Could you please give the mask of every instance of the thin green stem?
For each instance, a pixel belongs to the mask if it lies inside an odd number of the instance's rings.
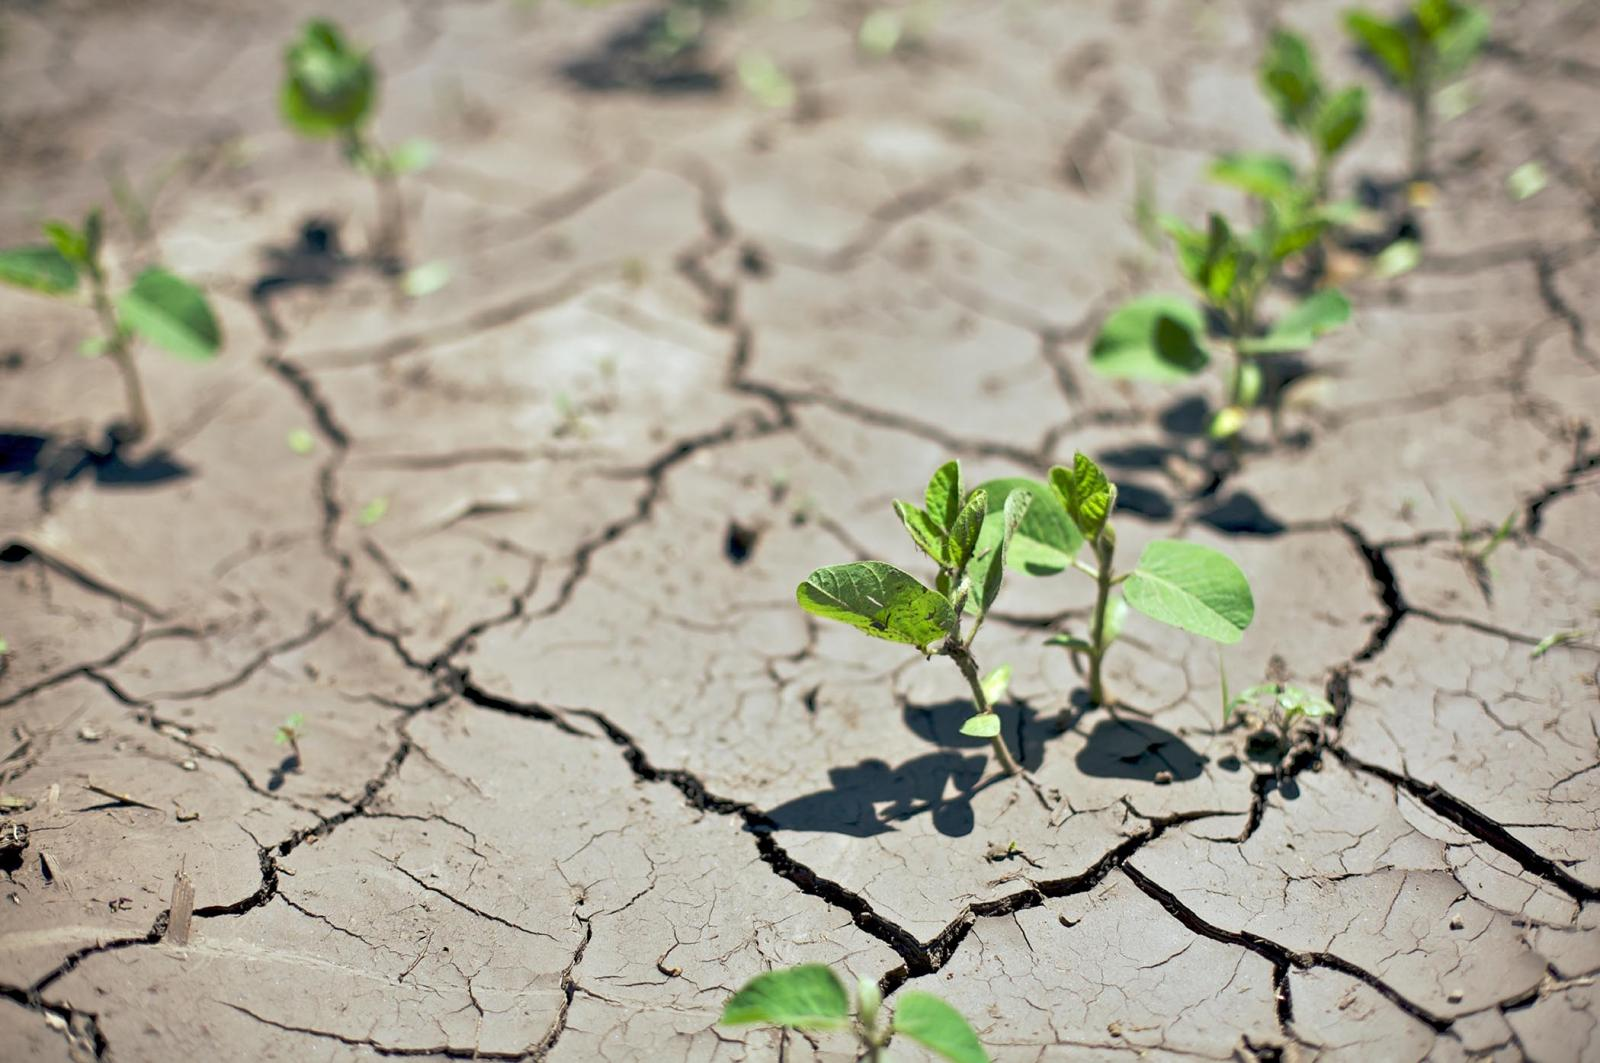
[[[976,710],[979,715],[992,714],[993,710],[983,690],[976,663],[967,646],[952,638],[945,644],[943,652],[954,660],[969,685]],[[997,733],[990,741],[998,762],[1007,774],[1014,775],[1021,773],[1021,769],[1006,747],[1003,735]]]
[[[406,236],[403,203],[396,178],[388,156],[376,142],[358,130],[350,129],[344,135],[344,150],[351,163],[372,177],[376,193],[378,212],[377,224],[369,247],[369,257],[381,272],[388,276],[398,276],[404,268]]]
[[[93,306],[103,332],[106,345],[105,353],[117,368],[122,379],[128,412],[127,432],[122,442],[132,444],[144,439],[150,429],[151,421],[140,378],[133,360],[129,335],[118,321],[106,288],[104,273],[97,262],[91,262],[88,271],[91,280]]]
[[[1112,562],[1114,546],[1102,536],[1095,546],[1098,563],[1097,590],[1092,623],[1089,682],[1089,698],[1091,703],[1097,706],[1106,704],[1102,672],[1103,659],[1106,651],[1105,627],[1110,591],[1113,585]]]

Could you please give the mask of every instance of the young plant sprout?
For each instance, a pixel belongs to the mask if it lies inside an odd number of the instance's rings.
[[[304,716],[300,713],[296,713],[289,716],[277,729],[274,740],[276,744],[289,746],[292,758],[298,766],[302,759],[298,740],[304,736]]]
[[[1349,320],[1350,303],[1338,290],[1326,289],[1305,298],[1267,327],[1262,327],[1259,304],[1287,259],[1316,242],[1331,221],[1327,211],[1298,212],[1268,198],[1262,222],[1250,232],[1236,233],[1221,215],[1212,213],[1204,233],[1168,216],[1161,223],[1174,241],[1179,267],[1199,295],[1199,303],[1174,295],[1146,295],[1122,305],[1105,320],[1089,351],[1090,367],[1106,378],[1176,382],[1200,373],[1213,358],[1206,344],[1208,319],[1217,326],[1218,339],[1231,351],[1232,365],[1227,377],[1226,404],[1213,414],[1207,432],[1215,440],[1233,440],[1262,396],[1264,377],[1258,356],[1306,350],[1321,335]]]
[[[1010,775],[1021,770],[1006,746],[993,705],[1003,692],[1009,668],[981,679],[971,646],[1000,589],[1007,551],[1035,496],[1023,490],[994,495],[981,487],[967,494],[963,489],[959,463],[952,461],[937,469],[925,491],[926,510],[900,500],[894,506],[914,544],[936,562],[939,571],[933,588],[894,566],[880,561],[857,562],[816,569],[797,589],[798,603],[810,613],[851,625],[869,636],[912,646],[926,656],[945,655],[956,664],[971,689],[975,713],[961,726],[962,734],[990,738],[998,764]],[[963,613],[972,613],[974,619],[964,634],[962,630]]]
[[[1486,531],[1473,527],[1460,507],[1452,503],[1452,508],[1458,523],[1457,554],[1487,602],[1492,598],[1492,582],[1493,574],[1489,564],[1490,557],[1512,534],[1518,513],[1514,509],[1494,530]]]
[[[151,429],[151,419],[133,354],[135,338],[143,338],[183,360],[202,362],[214,359],[222,344],[222,331],[202,290],[163,268],[154,265],[142,270],[127,289],[113,296],[102,256],[103,226],[100,211],[91,211],[80,229],[62,221],[47,221],[42,227],[49,243],[0,250],[0,282],[48,296],[75,298],[95,313],[101,333],[81,346],[87,356],[105,355],[121,373],[129,420],[112,432],[115,442],[133,444],[144,438]],[[81,277],[88,279],[87,299],[78,295]]]
[[[1048,641],[1088,661],[1088,698],[1093,705],[1110,705],[1103,678],[1103,658],[1123,628],[1129,607],[1157,621],[1227,645],[1238,641],[1253,619],[1254,603],[1248,580],[1234,562],[1219,552],[1199,544],[1169,540],[1155,540],[1145,547],[1135,568],[1118,573],[1113,566],[1117,538],[1110,519],[1118,490],[1091,459],[1078,452],[1071,468],[1057,466],[1051,470],[1049,492],[1066,521],[1037,519],[1028,530],[1049,529],[1054,538],[1046,544],[1068,560],[1057,566],[1030,564],[1026,570],[1042,576],[1072,566],[1095,580],[1096,596],[1086,637],[1060,633]],[[1077,556],[1082,545],[1087,544],[1093,563],[1086,563]],[[1034,502],[1042,514],[1051,504]],[[1073,535],[1061,534],[1069,526]]]
[[[435,149],[426,141],[411,140],[390,151],[384,150],[367,128],[375,112],[379,76],[370,54],[352,49],[337,25],[327,20],[311,20],[304,25],[300,36],[284,51],[285,75],[279,94],[280,111],[286,123],[299,134],[314,139],[336,139],[350,166],[372,178],[376,189],[379,216],[369,255],[374,265],[387,276],[400,276],[405,264],[404,208],[396,178],[421,169],[430,163]],[[425,279],[436,287],[434,274]]]
[[[846,988],[830,968],[819,963],[766,972],[750,980],[728,1000],[719,1024],[725,1026],[766,1025],[807,1032],[821,1032],[850,1028],[859,1040],[859,1058],[869,1063],[883,1063],[885,1050],[896,1035],[909,1038],[950,1063],[989,1063],[989,1057],[970,1025],[951,1005],[931,994],[907,989],[897,997],[892,1018],[883,1019],[882,1000],[877,984],[866,978],[858,979],[856,1007],[853,1017]]]
[[[1223,720],[1225,727],[1236,719],[1251,730],[1248,751],[1254,757],[1278,760],[1301,740],[1314,738],[1318,720],[1335,715],[1335,708],[1329,701],[1285,681],[1270,681],[1252,686],[1230,698],[1225,673],[1222,677]],[[1273,663],[1281,670],[1282,660],[1274,658]]]
[[[1430,176],[1429,155],[1436,93],[1466,72],[1487,38],[1491,18],[1484,8],[1454,0],[1415,0],[1406,14],[1389,22],[1367,9],[1355,9],[1346,14],[1346,28],[1364,50],[1374,57],[1394,83],[1407,94],[1411,107],[1411,181],[1426,182]]]

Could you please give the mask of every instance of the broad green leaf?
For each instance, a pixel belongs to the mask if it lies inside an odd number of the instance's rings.
[[[1292,163],[1282,156],[1268,153],[1230,153],[1217,157],[1207,173],[1212,180],[1238,188],[1253,196],[1265,199],[1281,199],[1295,192],[1297,173]]]
[[[1420,264],[1422,257],[1420,245],[1416,240],[1399,240],[1385,247],[1373,260],[1372,276],[1379,279],[1389,279],[1406,273],[1414,269]]]
[[[985,615],[992,606],[998,595],[1003,579],[1004,572],[1010,562],[1010,553],[1020,528],[1035,503],[1035,496],[1027,490],[1012,490],[1005,496],[999,517],[999,539],[989,549],[978,572],[969,571],[974,581],[980,588],[978,611],[980,616]],[[983,549],[983,533],[993,527],[994,523],[986,514],[979,537],[979,552]],[[982,492],[987,496],[987,489],[980,487],[976,493]]]
[[[42,224],[43,232],[57,251],[75,267],[84,268],[89,264],[89,235],[66,223],[58,221],[48,221]]]
[[[205,361],[215,357],[222,343],[220,327],[203,293],[194,285],[159,267],[149,267],[140,274],[131,288],[117,299],[118,314],[123,325],[166,351],[186,360]]]
[[[1325,156],[1332,156],[1342,150],[1364,125],[1366,109],[1366,91],[1358,86],[1352,86],[1340,91],[1326,100],[1317,113],[1312,134],[1319,151]]]
[[[848,1023],[850,1010],[848,995],[836,975],[825,965],[811,964],[763,973],[750,980],[728,1000],[719,1023],[725,1026],[760,1024],[808,1030],[824,1030],[842,1027]]]
[[[1282,123],[1289,128],[1302,128],[1315,109],[1322,91],[1310,50],[1303,38],[1291,32],[1279,30],[1273,33],[1263,57],[1259,74],[1263,91],[1275,108]]]
[[[1214,305],[1221,306],[1226,304],[1240,272],[1240,265],[1238,249],[1231,230],[1226,221],[1219,213],[1209,214],[1206,251],[1200,274],[1201,287]],[[1158,324],[1158,344],[1160,338]]]
[[[1109,646],[1119,637],[1125,626],[1128,610],[1127,602],[1120,596],[1113,596],[1108,600],[1102,636],[1104,646]]]
[[[1509,175],[1506,182],[1508,193],[1514,201],[1521,201],[1531,197],[1546,187],[1548,180],[1544,167],[1538,161],[1529,161],[1518,166]]]
[[[1055,466],[1050,473],[1052,486],[1083,537],[1091,542],[1097,539],[1105,525],[1115,501],[1115,490],[1098,466],[1080,451],[1074,455],[1073,468]]]
[[[985,519],[988,501],[986,492],[979,488],[970,495],[951,527],[947,542],[948,566],[959,573],[965,571],[973,555]]]
[[[981,573],[996,556],[1007,522],[1005,508],[1012,494],[1025,494],[1029,500],[1005,554],[1005,564],[1009,569],[1037,576],[1053,575],[1069,567],[1082,545],[1083,539],[1063,505],[1049,486],[1036,480],[1018,477],[992,480],[979,486],[987,492],[989,509],[979,540],[977,555],[969,569],[976,583],[982,584]]]
[[[1002,664],[993,670],[981,680],[980,684],[987,704],[992,707],[1005,697],[1013,673],[1010,664]]]
[[[327,137],[359,129],[370,116],[377,86],[376,68],[365,54],[351,50],[338,27],[326,20],[312,20],[303,26],[300,37],[289,46],[284,55],[285,79],[280,94],[280,111],[290,126],[307,136]]]
[[[931,477],[925,492],[925,501],[928,515],[939,529],[948,531],[953,524],[962,509],[964,497],[959,461],[950,461],[939,467]]]
[[[1202,286],[1201,275],[1206,256],[1207,239],[1205,234],[1193,228],[1179,218],[1169,214],[1162,214],[1157,219],[1157,224],[1174,242],[1180,269],[1188,280],[1197,287]]]
[[[1251,354],[1285,352],[1302,350],[1312,345],[1316,338],[1348,321],[1351,310],[1349,300],[1336,290],[1328,289],[1307,298],[1273,324],[1266,335],[1240,341],[1240,350]]]
[[[1209,356],[1196,338],[1204,333],[1205,323],[1201,311],[1188,299],[1166,295],[1154,295],[1136,299],[1123,305],[1106,320],[1092,346],[1089,357],[1091,368],[1103,376],[1115,379],[1139,379],[1163,382],[1181,381],[1200,371],[1209,362]]]
[[[78,274],[71,261],[55,247],[37,246],[26,246],[0,250],[0,283],[49,295],[64,295],[74,291],[78,283]]]
[[[1237,643],[1254,616],[1254,602],[1247,579],[1235,563],[1219,552],[1199,544],[1161,539],[1146,546],[1137,565],[1123,588],[1128,605],[1153,619],[1224,644]]]
[[[1412,42],[1400,26],[1387,22],[1367,10],[1353,10],[1346,14],[1345,24],[1348,31],[1357,41],[1379,60],[1397,83],[1406,86],[1411,83],[1415,67]]]
[[[894,566],[870,560],[817,569],[797,589],[798,604],[815,615],[847,623],[872,636],[923,648],[949,634],[956,620],[945,597]]]
[[[970,1026],[955,1008],[934,995],[916,991],[905,991],[900,994],[893,1019],[895,1033],[908,1037],[951,1063],[990,1063],[988,1055]]]
[[[897,499],[893,505],[905,528],[915,545],[941,566],[947,566],[946,535],[934,525],[928,514],[911,504]]]
[[[1490,25],[1490,17],[1483,7],[1452,2],[1430,4],[1425,0],[1419,7],[1419,21],[1423,5],[1447,8],[1449,13],[1443,24],[1428,34],[1436,53],[1435,76],[1440,81],[1451,80],[1463,73],[1476,56],[1487,38]]]
[[[999,716],[991,712],[976,714],[964,721],[960,729],[960,733],[973,737],[992,738],[998,735],[1001,729],[1001,722]]]

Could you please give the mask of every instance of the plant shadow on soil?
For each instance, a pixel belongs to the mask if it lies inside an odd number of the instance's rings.
[[[265,271],[250,287],[250,299],[270,336],[280,340],[285,332],[272,311],[271,304],[275,296],[297,288],[328,288],[357,262],[343,253],[337,222],[324,217],[311,217],[304,221],[292,242],[281,246],[270,246],[264,250]]]
[[[98,486],[114,488],[138,488],[152,486],[191,475],[191,470],[165,450],[156,450],[131,460],[124,456],[122,444],[115,430],[107,431],[104,442],[96,446],[69,436],[0,429],[0,476],[38,482],[41,499],[47,503],[51,491],[89,474]]]
[[[708,66],[702,40],[698,38],[668,49],[662,44],[669,36],[670,6],[657,10],[647,11],[614,31],[590,52],[562,65],[561,73],[578,87],[591,92],[635,91],[667,96],[720,92],[723,85],[722,75]]]
[[[766,812],[776,830],[835,833],[867,838],[895,831],[897,822],[928,813],[936,830],[947,837],[965,837],[976,827],[972,801],[979,791],[1004,778],[994,772],[988,740],[960,734],[960,725],[971,713],[970,701],[957,700],[929,705],[906,705],[903,718],[909,730],[943,749],[908,759],[896,768],[876,757],[829,771],[830,788],[794,799]],[[1208,760],[1173,733],[1144,721],[1108,718],[1097,722],[1075,760],[1078,772],[1091,777],[1180,782],[1198,778]],[[1056,715],[1044,717],[1029,705],[1012,699],[996,707],[1008,744],[1021,751],[1020,762],[1028,771],[1038,770],[1044,759],[1046,741],[1072,728],[1082,711],[1068,720]]]

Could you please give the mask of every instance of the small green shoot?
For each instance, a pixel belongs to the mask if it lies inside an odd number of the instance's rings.
[[[1579,640],[1587,636],[1589,632],[1582,630],[1565,630],[1551,633],[1540,640],[1530,652],[1529,659],[1537,659],[1556,646]],[[3,640],[0,640],[0,653],[4,652]]]
[[[389,502],[386,496],[380,496],[370,500],[362,507],[357,516],[357,523],[365,529],[374,526],[386,516],[389,508]]]
[[[0,283],[49,296],[75,299],[95,313],[101,333],[80,348],[89,356],[107,355],[122,376],[129,418],[119,435],[120,442],[135,444],[151,431],[151,419],[133,354],[135,340],[141,338],[186,361],[205,362],[214,358],[222,346],[222,331],[208,300],[199,288],[158,265],[142,269],[127,288],[114,296],[103,260],[103,225],[100,210],[90,211],[80,229],[60,220],[43,223],[47,244],[0,249]],[[88,280],[88,292],[79,295],[80,278]]]
[[[1252,731],[1250,747],[1253,754],[1280,758],[1310,726],[1314,728],[1317,721],[1337,714],[1334,706],[1326,699],[1287,682],[1267,682],[1249,687],[1230,699],[1224,674],[1222,682],[1223,698],[1223,721],[1226,725],[1237,719]]]
[[[396,178],[428,166],[437,152],[429,141],[406,141],[391,151],[384,150],[368,129],[375,112],[379,81],[377,67],[367,52],[353,49],[336,23],[318,18],[305,23],[299,35],[284,52],[284,79],[279,92],[279,110],[286,124],[306,138],[337,140],[348,164],[374,181],[380,214],[368,257],[387,277],[405,277],[405,235],[404,208]]]
[[[4,637],[0,637],[0,656],[4,656],[9,654],[9,644]]]
[[[859,1058],[871,1063],[883,1063],[885,1050],[896,1035],[911,1039],[949,1063],[989,1063],[989,1056],[969,1024],[953,1007],[933,994],[907,989],[898,996],[892,1017],[885,1019],[882,1013],[882,996],[877,984],[866,978],[858,979],[854,1015],[845,986],[829,967],[817,963],[766,972],[750,980],[726,1002],[720,1026],[769,1025],[809,1033],[851,1029],[859,1042]]]
[[[996,481],[994,494],[986,488],[964,491],[959,463],[951,461],[936,470],[924,493],[925,509],[907,501],[895,501],[895,509],[915,546],[935,562],[938,573],[932,588],[892,565],[877,561],[848,563],[815,570],[797,587],[797,602],[809,613],[851,625],[869,636],[912,646],[927,657],[946,655],[956,664],[970,687],[975,712],[962,727],[963,733],[990,738],[998,764],[1010,775],[1022,771],[1007,749],[990,693],[1003,692],[1010,670],[1002,668],[982,680],[971,646],[1000,590],[1008,553],[1036,495],[1030,492],[1004,489],[1005,481]],[[963,632],[962,614],[971,612],[974,622]]]
[[[1491,599],[1493,574],[1489,564],[1491,556],[1513,533],[1518,512],[1512,510],[1500,524],[1491,530],[1474,527],[1459,506],[1452,502],[1452,508],[1458,524],[1457,543],[1457,554],[1487,601]]]
[[[1513,200],[1518,202],[1528,199],[1544,189],[1548,183],[1548,177],[1544,168],[1538,161],[1528,161],[1518,166],[1508,175],[1506,183],[1508,193]]]
[[[1357,85],[1331,91],[1325,86],[1308,43],[1299,35],[1280,29],[1272,34],[1258,71],[1261,87],[1285,129],[1304,138],[1310,146],[1313,162],[1305,197],[1316,206],[1326,202],[1330,175],[1338,155],[1356,138],[1366,122],[1366,91]],[[1250,190],[1264,198],[1284,195],[1298,183],[1291,164],[1272,156],[1256,156],[1286,165],[1288,171],[1270,175],[1272,188]]]
[[[1465,74],[1486,40],[1491,20],[1485,8],[1454,0],[1416,0],[1405,15],[1389,21],[1366,9],[1357,9],[1346,12],[1345,27],[1361,48],[1374,58],[1395,85],[1406,93],[1411,105],[1411,181],[1426,182],[1430,176],[1429,157],[1436,93]]]
[[[297,766],[301,761],[301,751],[298,743],[304,735],[304,716],[300,712],[291,715],[277,728],[274,739],[276,744],[289,746],[291,755]]]
[[[287,434],[286,441],[289,450],[295,454],[304,456],[312,453],[315,447],[315,438],[311,431],[303,427],[291,429]]]

